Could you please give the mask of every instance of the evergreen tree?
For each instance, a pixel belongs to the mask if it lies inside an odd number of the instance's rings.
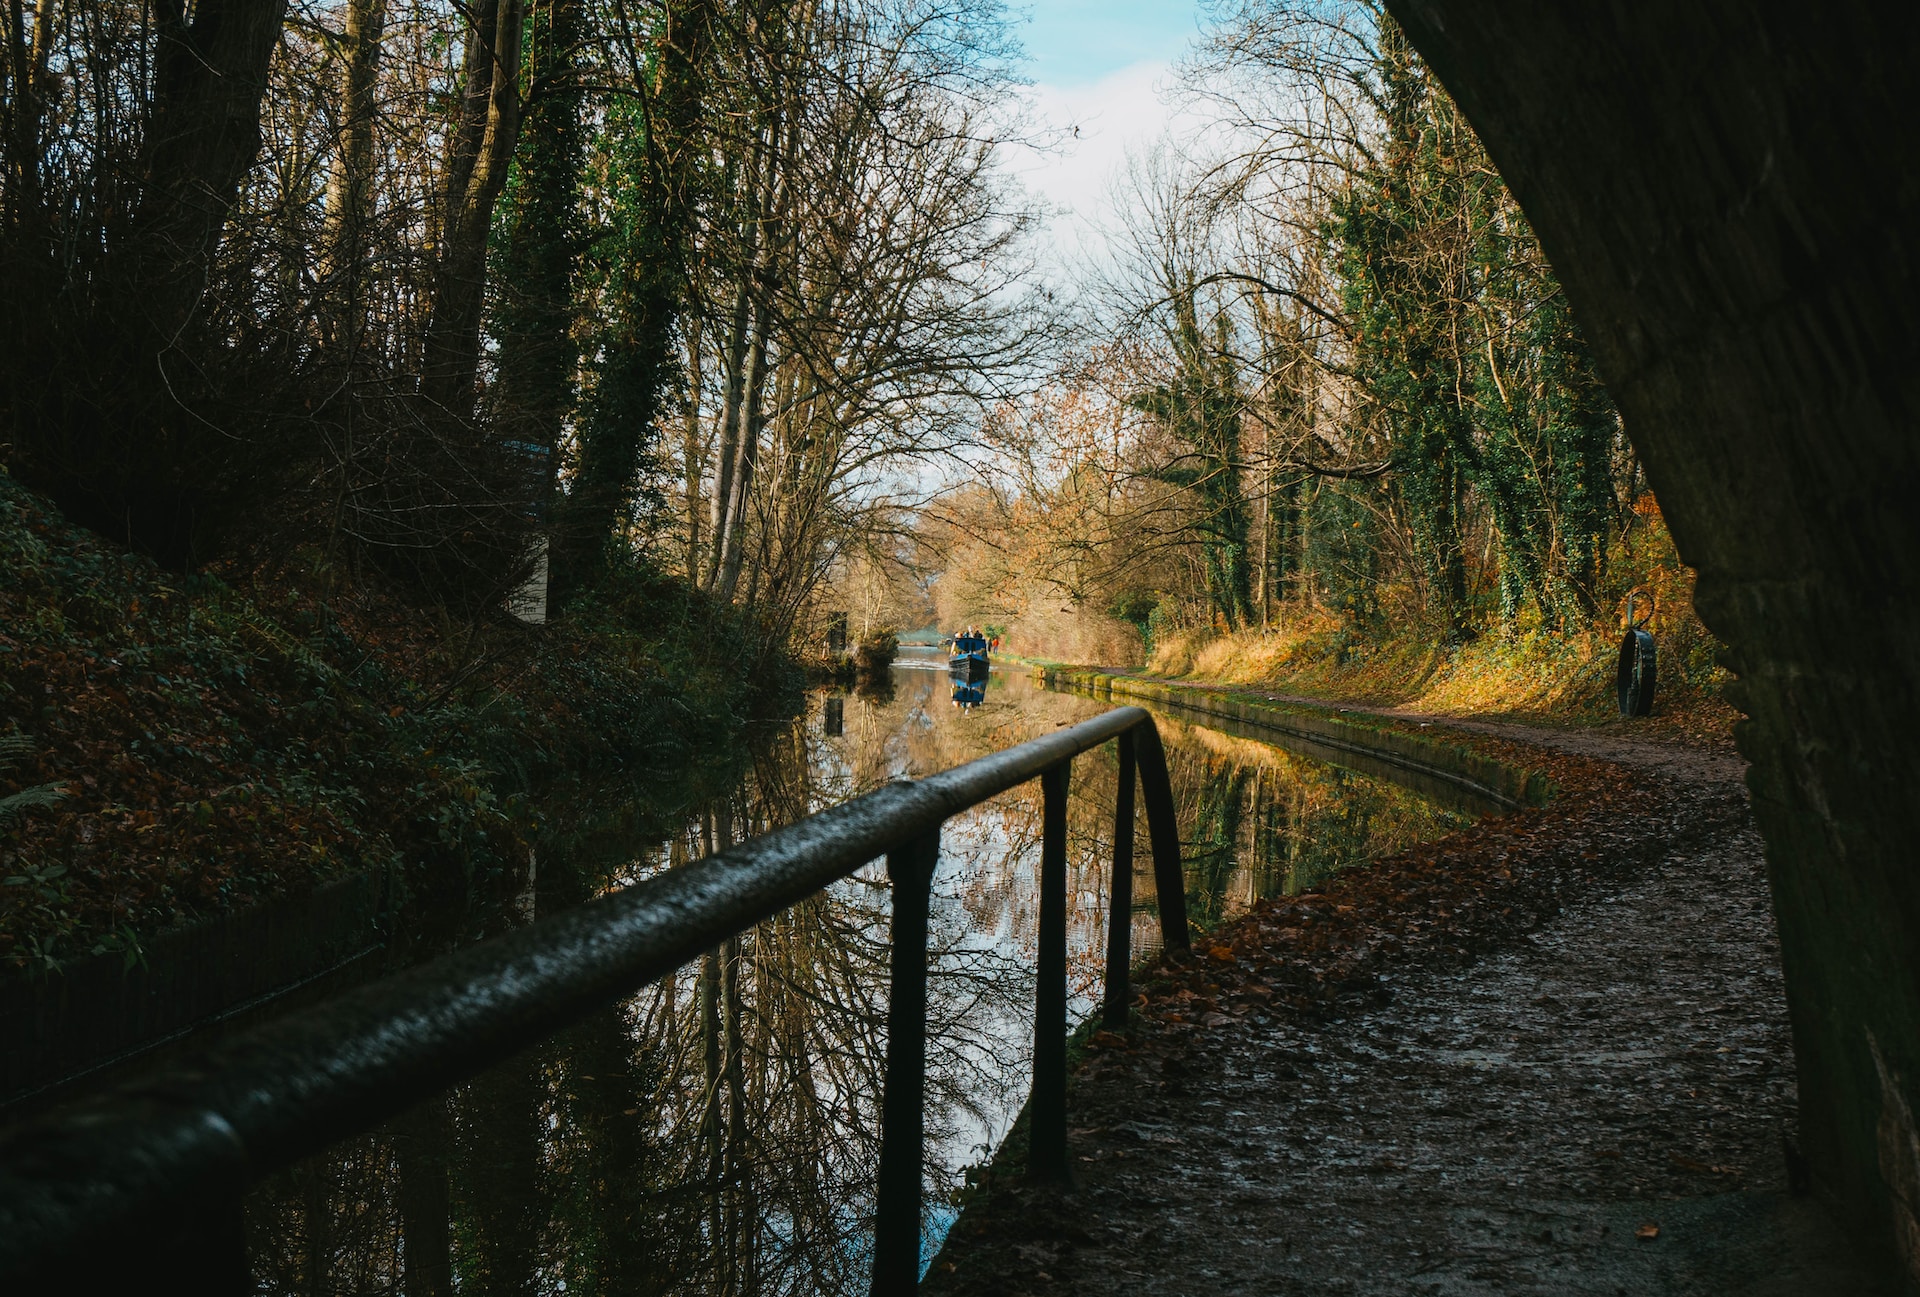
[[[590,582],[616,551],[647,480],[658,420],[677,380],[676,325],[685,298],[687,245],[694,224],[700,168],[700,118],[712,41],[711,0],[677,0],[665,7],[643,96],[615,104],[606,114],[604,140],[606,226],[595,255],[600,271],[597,321],[588,347],[592,384],[578,423],[578,454],[570,489],[556,516],[554,577],[560,598]]]
[[[586,18],[578,0],[545,0],[529,13],[528,58],[532,74],[516,165],[508,187],[504,227],[497,238],[493,330],[498,347],[498,379],[493,395],[496,433],[528,459],[531,495],[543,512],[550,504],[562,439],[576,404],[579,350],[576,338],[576,267],[586,245],[581,206],[580,182],[586,127],[579,59]]]
[[[1479,628],[1464,540],[1476,509],[1494,532],[1500,614],[1509,624],[1528,608],[1550,627],[1592,612],[1613,509],[1611,462],[1618,421],[1538,245],[1470,128],[1390,20],[1383,20],[1376,65],[1383,138],[1377,157],[1331,205],[1324,233],[1331,246],[1353,342],[1353,373],[1386,422],[1394,467],[1391,484],[1406,512],[1431,607],[1455,642]]]
[[[1172,301],[1173,319],[1169,337],[1176,372],[1168,383],[1135,395],[1130,403],[1159,422],[1183,449],[1176,459],[1153,472],[1154,479],[1192,491],[1200,506],[1199,532],[1208,598],[1215,616],[1229,629],[1240,629],[1254,621],[1250,551],[1251,512],[1241,481],[1241,399],[1238,371],[1229,343],[1230,322],[1224,312],[1216,316],[1210,340],[1199,322],[1196,290],[1190,275]]]
[[[1398,26],[1383,19],[1378,70],[1383,92],[1385,141],[1380,163],[1333,202],[1328,233],[1337,255],[1345,309],[1354,329],[1354,373],[1386,416],[1395,467],[1394,482],[1405,504],[1432,602],[1451,637],[1461,640],[1472,633],[1464,544],[1466,491],[1476,456],[1470,410],[1462,400],[1461,339],[1467,305],[1461,265],[1448,254],[1448,233],[1464,217],[1465,198],[1433,118],[1433,87]]]

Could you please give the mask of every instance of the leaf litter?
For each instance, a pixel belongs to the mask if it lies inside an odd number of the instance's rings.
[[[1765,1279],[1791,1291],[1875,1291],[1810,1201],[1785,1192],[1794,1134],[1793,1069],[1777,946],[1757,836],[1729,754],[1583,733],[1487,724],[1466,741],[1484,753],[1546,772],[1561,791],[1551,805],[1498,817],[1340,875],[1316,891],[1268,899],[1197,942],[1194,957],[1148,970],[1128,1031],[1092,1034],[1069,1087],[1073,1184],[1065,1190],[1025,1182],[1011,1143],[966,1206],[923,1286],[932,1294],[1227,1293],[1734,1293]]]

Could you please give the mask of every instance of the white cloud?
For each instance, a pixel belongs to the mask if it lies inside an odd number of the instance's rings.
[[[1082,257],[1100,258],[1106,245],[1102,232],[1117,226],[1113,189],[1130,156],[1143,153],[1163,137],[1188,140],[1202,127],[1202,119],[1173,107],[1168,92],[1173,68],[1168,60],[1132,63],[1086,85],[1064,87],[1040,84],[1030,92],[1038,120],[1063,134],[1058,151],[1034,156],[1013,170],[1046,207],[1056,210],[1044,242],[1061,269]]]

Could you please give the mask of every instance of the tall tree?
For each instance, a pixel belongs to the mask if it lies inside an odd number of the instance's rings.
[[[359,317],[365,310],[365,277],[375,176],[374,159],[379,60],[383,45],[387,0],[347,0],[345,20],[339,43],[342,62],[338,137],[328,179],[326,243],[323,275],[343,303],[348,329],[359,329]]]
[[[520,72],[525,20],[525,0],[484,0],[473,9],[465,43],[459,111],[448,138],[430,324],[424,338],[421,389],[426,398],[463,423],[471,418],[475,402],[488,251],[494,207],[507,181],[522,119]]]
[[[1339,253],[1346,312],[1354,324],[1354,372],[1380,406],[1393,432],[1395,483],[1405,500],[1431,598],[1451,638],[1464,639],[1473,633],[1465,554],[1467,487],[1477,459],[1471,407],[1465,398],[1471,379],[1462,338],[1470,332],[1465,256],[1455,235],[1459,224],[1470,219],[1449,140],[1435,128],[1430,80],[1396,23],[1382,18],[1377,73],[1382,87],[1384,146],[1379,163],[1365,171],[1333,205],[1330,216]]]
[[[9,140],[4,194],[0,196],[0,218],[9,226],[39,219],[42,199],[43,129],[49,110],[48,93],[50,48],[53,40],[55,0],[36,0],[30,25],[21,0],[8,0],[7,45],[3,84],[5,93],[0,95],[0,119]]]
[[[608,171],[612,225],[601,253],[607,267],[602,323],[594,340],[595,359],[591,393],[580,421],[577,464],[566,500],[560,506],[554,531],[556,585],[561,598],[588,583],[607,560],[634,505],[665,398],[675,381],[676,323],[685,300],[687,248],[697,208],[702,142],[701,117],[713,41],[713,0],[670,0],[663,11],[652,57],[646,66],[637,112],[616,110],[608,119],[627,130],[627,137],[610,141]]]
[[[1132,405],[1153,417],[1173,438],[1180,449],[1173,459],[1149,471],[1156,480],[1191,491],[1200,503],[1197,525],[1204,564],[1206,594],[1214,615],[1229,630],[1242,629],[1253,621],[1250,549],[1251,512],[1242,483],[1241,415],[1243,403],[1236,366],[1229,343],[1230,321],[1224,312],[1216,314],[1210,330],[1201,327],[1195,281],[1190,273],[1169,267],[1166,276],[1174,281],[1167,334],[1175,372],[1168,382],[1130,398]]]
[[[508,213],[496,250],[494,305],[489,325],[497,343],[497,380],[490,404],[497,436],[529,463],[532,490],[542,510],[550,508],[563,436],[576,405],[579,346],[576,338],[578,267],[587,245],[580,191],[587,125],[581,61],[587,17],[581,0],[537,0],[529,15],[531,75],[518,155],[506,196]]]
[[[179,567],[193,564],[214,518],[235,508],[235,495],[259,460],[256,439],[236,437],[208,414],[209,400],[223,396],[225,340],[210,325],[209,299],[229,214],[261,147],[261,107],[285,12],[285,0],[208,0],[192,7],[163,1],[140,26],[117,23],[114,12],[70,11],[64,30],[87,38],[63,52],[60,72],[51,71],[54,9],[41,0],[28,33],[20,5],[8,10],[9,78],[4,250],[0,257],[8,285],[0,369],[8,442],[22,476],[49,492],[76,518]],[[112,31],[117,43],[91,37]]]

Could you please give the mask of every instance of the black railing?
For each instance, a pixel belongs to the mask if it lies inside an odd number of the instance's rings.
[[[910,1293],[918,1283],[921,1238],[928,914],[942,825],[950,817],[1037,776],[1043,785],[1041,902],[1028,1172],[1037,1179],[1066,1179],[1066,801],[1073,757],[1117,738],[1120,768],[1103,1010],[1108,1025],[1123,1025],[1128,1012],[1135,768],[1145,800],[1165,947],[1184,952],[1188,940],[1178,836],[1164,753],[1150,714],[1129,706],[919,781],[901,781],[726,851],[234,1038],[185,1063],[115,1089],[14,1133],[0,1145],[0,1292],[162,1290],[188,1283],[202,1293],[245,1292],[249,1284],[240,1204],[252,1183],[342,1139],[371,1129],[670,971],[884,855],[893,888],[891,983],[872,1292]]]

